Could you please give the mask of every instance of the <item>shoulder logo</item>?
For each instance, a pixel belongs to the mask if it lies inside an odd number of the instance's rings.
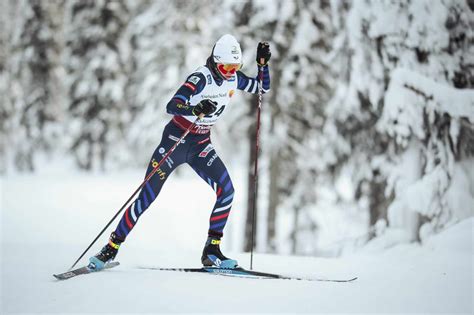
[[[194,75],[192,76],[187,80],[190,82],[196,85],[200,80],[200,78],[198,76]]]

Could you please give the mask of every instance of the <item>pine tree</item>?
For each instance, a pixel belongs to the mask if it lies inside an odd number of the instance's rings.
[[[148,162],[149,156],[156,145],[163,128],[170,118],[166,111],[166,104],[189,74],[198,67],[204,64],[212,46],[208,23],[211,13],[209,1],[181,1],[163,2],[159,1],[145,4],[139,10],[138,15],[133,18],[127,30],[127,39],[130,43],[131,47],[129,62],[132,66],[130,70],[131,74],[127,90],[127,99],[132,112],[132,118],[134,122],[131,126],[128,136],[129,147],[133,152],[142,153],[134,156],[135,162],[141,164]]]
[[[233,106],[228,109],[231,114],[236,120],[229,123],[230,127],[227,129],[234,131],[228,133],[229,139],[234,143],[234,147],[242,146],[242,134],[246,135],[245,141],[248,143],[247,157],[240,155],[241,158],[247,158],[247,167],[248,171],[247,180],[247,202],[246,219],[244,229],[244,251],[251,251],[258,241],[254,238],[258,233],[259,222],[258,219],[259,215],[255,214],[255,223],[254,220],[254,211],[258,211],[260,204],[259,198],[260,184],[255,185],[255,180],[254,167],[255,159],[260,152],[256,153],[256,132],[257,106],[254,97],[246,94],[236,97],[233,101],[237,103],[245,103],[249,105],[245,106]],[[229,12],[230,16],[225,19],[227,26],[239,34],[239,41],[244,54],[243,58],[245,66],[244,72],[251,76],[253,75],[252,65],[257,68],[255,60],[255,48],[258,41],[265,40],[271,42],[271,38],[274,25],[274,21],[276,17],[272,15],[269,20],[262,20],[258,18],[259,14],[266,12],[274,13],[275,8],[281,5],[280,1],[270,3],[266,6],[262,3],[256,3],[252,1],[237,2],[233,1],[229,1],[224,4],[224,12]],[[268,107],[262,110],[262,117],[268,116]],[[268,96],[264,96],[265,103],[268,103]],[[260,166],[260,176],[262,176],[262,166]],[[224,25],[219,29],[225,29]],[[273,75],[273,68],[270,73]],[[262,136],[260,142],[263,142]],[[243,126],[247,127],[242,129]]]
[[[268,202],[258,202],[260,212],[264,205],[267,215],[266,230],[267,250],[276,251],[276,234],[277,214],[293,217],[293,250],[297,252],[301,234],[305,233],[314,234],[316,227],[314,220],[300,220],[307,207],[314,202],[317,164],[307,160],[313,153],[307,151],[307,144],[316,133],[320,133],[324,121],[323,110],[332,93],[333,76],[324,59],[330,49],[332,33],[330,19],[330,6],[328,1],[301,1],[297,2],[275,1],[270,3],[247,2],[237,3],[232,6],[235,17],[231,22],[241,35],[244,47],[249,42],[255,43],[260,40],[267,40],[271,43],[273,54],[270,64],[272,83],[270,93],[264,96],[263,120],[261,141],[264,152],[259,175],[263,177],[262,182],[269,184],[263,190],[268,193]],[[253,212],[253,163],[256,153],[254,149],[255,127],[256,107],[250,96],[245,99],[250,105],[248,119],[250,147],[249,153],[248,202],[245,250],[250,250],[251,230]],[[247,60],[255,60],[254,50],[250,49],[251,53]]]
[[[405,92],[387,93],[390,85],[396,85],[398,69],[410,69],[414,77],[420,75],[441,84],[463,88],[468,88],[473,69],[468,66],[472,48],[472,13],[465,3],[454,1],[404,1],[400,2],[380,1],[353,2],[344,26],[347,39],[338,52],[342,57],[346,56],[350,67],[345,81],[341,76],[340,85],[327,110],[328,119],[325,124],[325,129],[337,131],[335,144],[344,146],[345,141],[350,149],[341,151],[334,145],[330,149],[337,153],[335,163],[328,169],[334,177],[350,175],[355,190],[353,194],[363,210],[370,213],[369,225],[373,225],[379,220],[388,220],[390,227],[404,231],[405,240],[416,240],[423,221],[432,222],[436,229],[447,223],[449,209],[446,197],[452,183],[441,178],[450,178],[453,174],[448,133],[450,124],[459,125],[453,118],[446,117],[446,113],[427,110],[426,104],[405,100],[406,112],[387,107],[387,101],[391,104]],[[403,203],[405,199],[403,191],[412,185],[416,186],[423,181],[425,192],[433,191],[432,204],[426,208],[409,210],[409,206]],[[429,178],[439,175],[439,185],[427,182]],[[472,133],[469,124],[463,123],[464,135]],[[418,116],[413,114],[423,110],[424,105],[426,112]],[[462,138],[456,138],[455,142],[466,143]],[[387,116],[393,119],[388,124]]]
[[[10,7],[8,2],[2,1],[0,4],[0,105],[0,132],[2,136],[0,138],[0,174],[6,173],[7,167],[7,136],[9,135],[8,128],[8,120],[10,119],[12,108],[8,91],[9,91],[10,73],[9,75],[7,63],[10,47],[9,42],[9,33],[11,24],[9,13]]]
[[[11,3],[13,11],[20,13],[13,21],[15,26],[12,30],[13,34],[11,47],[9,47],[9,58],[6,67],[11,77],[8,94],[10,98],[5,104],[10,116],[7,127],[2,127],[8,129],[8,145],[13,151],[13,159],[18,169],[33,171],[35,167],[35,158],[39,153],[52,151],[55,144],[55,139],[58,133],[57,124],[61,110],[56,98],[59,89],[55,84],[55,73],[59,65],[59,45],[57,20],[52,12],[62,3],[47,4],[41,1],[21,1],[17,3]]]
[[[472,92],[474,73],[473,58],[474,48],[474,14],[466,2],[444,1],[432,6],[413,1],[409,3],[405,9],[408,16],[423,9],[430,18],[426,20],[414,20],[408,23],[408,30],[400,30],[408,35],[406,41],[412,46],[399,49],[406,54],[411,53],[411,58],[401,59],[395,64],[386,62],[385,56],[393,58],[391,45],[385,44],[383,48],[384,62],[391,71],[389,86],[384,98],[384,110],[377,129],[390,135],[390,147],[397,149],[395,161],[405,162],[411,151],[419,151],[420,160],[414,167],[415,177],[400,172],[401,166],[391,163],[392,167],[384,170],[391,190],[395,198],[388,208],[388,219],[391,230],[404,230],[408,240],[423,239],[430,234],[436,232],[458,220],[474,214],[474,208],[465,205],[474,203],[474,195],[467,186],[474,185],[472,169],[473,154],[472,141],[474,134],[474,96]],[[413,218],[408,221],[399,219],[409,217]],[[409,133],[402,130],[409,127]],[[405,101],[400,104],[400,97]]]
[[[325,121],[317,142],[317,155],[322,157],[319,163],[319,176],[322,180],[318,185],[320,191],[325,187],[332,190],[334,196],[330,202],[334,207],[344,209],[347,214],[351,211],[361,217],[363,213],[368,213],[368,226],[373,226],[379,218],[386,216],[386,210],[390,197],[384,195],[386,183],[379,170],[371,168],[370,162],[373,156],[383,153],[387,144],[386,138],[374,129],[381,112],[378,99],[372,102],[372,98],[383,97],[383,87],[376,85],[383,81],[380,77],[380,63],[377,59],[377,41],[366,42],[365,38],[358,38],[353,34],[360,31],[354,24],[351,14],[358,5],[350,1],[331,1],[331,17],[335,36],[332,42],[332,48],[327,60],[332,71],[336,75],[334,84],[335,90],[324,111]],[[345,184],[344,193],[338,189],[338,182],[350,180],[350,185]],[[366,47],[370,45],[364,55],[359,54],[361,47]],[[366,24],[361,31],[366,32]],[[348,228],[340,232],[345,233]]]
[[[278,45],[280,80],[276,82],[272,103],[278,104],[278,109],[272,111],[272,123],[270,133],[273,134],[270,167],[270,196],[280,202],[270,203],[269,214],[290,212],[293,219],[293,226],[290,236],[292,241],[291,252],[314,252],[314,247],[317,229],[317,223],[311,215],[311,209],[316,200],[316,187],[321,160],[320,149],[317,145],[324,121],[324,109],[333,92],[334,76],[326,60],[332,44],[333,31],[330,18],[331,8],[328,1],[319,1],[315,2],[295,2],[293,19],[286,21],[280,29],[283,34],[275,34],[274,37],[282,39]],[[276,238],[269,233],[270,246]],[[284,12],[288,12],[288,8],[284,8]]]
[[[121,49],[121,41],[128,17],[128,11],[123,1],[107,0],[72,1],[68,4],[67,55],[67,62],[66,67],[69,78],[69,105],[68,134],[72,151],[79,167],[85,169],[105,168],[107,164],[113,164],[121,162],[129,158],[126,154],[124,136],[125,131],[130,120],[130,115],[124,97],[124,93],[127,83],[126,70]]]

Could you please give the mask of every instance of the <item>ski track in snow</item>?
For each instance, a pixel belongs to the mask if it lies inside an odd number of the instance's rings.
[[[96,176],[77,174],[69,176],[16,176],[2,178],[2,191],[1,314],[26,313],[177,313],[329,313],[333,312],[354,313],[472,313],[473,309],[473,219],[467,220],[434,237],[425,245],[401,245],[383,252],[359,254],[337,258],[325,258],[256,254],[254,258],[254,270],[309,277],[336,278],[360,277],[353,283],[335,283],[264,279],[244,279],[214,275],[142,270],[139,266],[162,267],[198,267],[213,195],[207,186],[196,181],[171,178],[157,201],[141,219],[118,255],[119,267],[99,273],[81,276],[65,281],[56,281],[51,274],[66,271],[111,217],[140,179],[142,174],[121,173],[113,176],[105,175]],[[249,256],[229,249],[225,251],[239,260],[242,266],[248,268]],[[183,200],[178,193],[190,186],[197,187],[197,194]],[[107,239],[104,234],[85,257],[97,252]],[[84,258],[79,265],[86,263]]]

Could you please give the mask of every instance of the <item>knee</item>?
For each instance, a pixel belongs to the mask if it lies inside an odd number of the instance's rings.
[[[228,191],[227,194],[229,195],[233,195],[235,190],[234,191],[234,187],[232,183],[233,182],[230,182],[230,186]]]
[[[234,194],[234,189],[233,185],[231,181],[220,187],[216,193],[217,195],[217,199],[228,201],[232,201]]]

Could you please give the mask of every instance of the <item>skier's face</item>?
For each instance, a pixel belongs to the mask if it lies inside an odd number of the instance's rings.
[[[237,71],[241,68],[241,64],[217,64],[217,67],[219,71],[224,77],[227,80],[231,79],[236,72]]]

